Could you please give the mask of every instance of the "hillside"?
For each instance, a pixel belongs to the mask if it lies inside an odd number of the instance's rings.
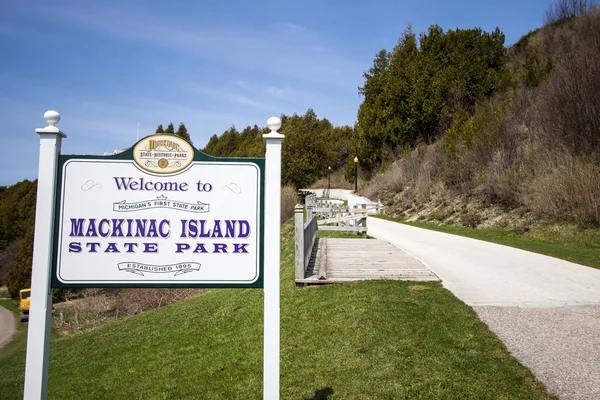
[[[284,116],[283,183],[300,188],[319,182],[323,187],[330,166],[337,178],[340,170],[348,183],[354,180],[354,157],[357,156],[361,191],[368,197],[383,200],[391,215],[417,216],[441,221],[456,222],[472,227],[502,219],[502,215],[511,214],[517,225],[541,220],[556,223],[572,223],[584,228],[600,226],[600,115],[600,47],[600,11],[593,2],[559,1],[549,9],[545,26],[525,35],[511,47],[504,47],[504,35],[500,28],[488,33],[478,28],[447,30],[433,24],[427,32],[416,34],[409,25],[392,51],[383,49],[376,54],[372,67],[364,73],[364,84],[358,91],[365,98],[358,111],[358,120],[354,127],[335,127],[311,110],[304,115]],[[240,134],[234,127],[220,136],[213,136],[204,150],[213,155],[262,155],[264,150],[258,134],[261,129],[248,127]]]
[[[391,215],[413,217],[460,224],[471,227],[496,225],[500,227],[510,225],[520,231],[539,221],[575,223],[580,227],[598,227],[600,222],[600,133],[600,61],[597,56],[600,49],[600,10],[596,9],[580,17],[558,20],[526,35],[507,51],[506,71],[511,78],[510,90],[498,90],[486,100],[478,102],[472,113],[460,111],[439,140],[429,143],[421,142],[413,150],[404,150],[398,159],[389,159],[380,173],[376,174],[364,192],[367,196],[383,199]]]
[[[383,398],[445,398],[552,399],[530,372],[511,357],[504,346],[479,320],[474,312],[437,283],[421,283],[393,281],[363,282],[296,289],[294,285],[293,225],[288,222],[282,226],[281,352],[281,399],[333,398],[348,399]],[[161,399],[166,398],[199,399],[259,399],[262,391],[262,290],[244,289],[213,289],[188,300],[109,324],[90,332],[53,339],[50,350],[49,399]],[[22,398],[22,390],[25,352],[23,345],[0,351],[0,399]]]

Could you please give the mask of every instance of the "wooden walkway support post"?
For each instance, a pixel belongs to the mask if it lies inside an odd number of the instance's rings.
[[[362,226],[366,229],[362,232],[362,238],[365,239],[367,238],[367,234],[366,230],[367,226],[367,215],[368,217],[367,205],[365,204],[361,204],[362,207],[364,218],[363,218],[361,226]]]

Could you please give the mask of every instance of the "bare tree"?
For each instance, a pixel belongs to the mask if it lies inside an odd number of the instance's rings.
[[[557,0],[555,4],[551,6],[546,12],[544,20],[544,24],[548,24],[567,18],[580,16],[593,9],[598,5],[597,0]]]

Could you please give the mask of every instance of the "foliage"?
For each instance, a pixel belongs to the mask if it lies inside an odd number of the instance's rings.
[[[600,57],[600,9],[584,16],[573,23],[576,40],[572,44],[567,54],[558,60],[555,72],[547,79],[547,84],[540,88],[539,95],[534,106],[534,121],[538,132],[548,146],[562,145],[570,149],[573,153],[584,156],[594,155],[600,161],[600,79]]]
[[[207,154],[217,157],[239,157],[260,158],[265,156],[265,143],[261,135],[268,132],[266,128],[260,129],[256,124],[252,127],[248,126],[241,133],[233,126],[222,134],[221,136],[213,135],[210,139],[205,147],[202,151]]]
[[[29,221],[30,224],[26,230],[26,234],[20,244],[19,250],[15,257],[12,267],[6,277],[6,283],[10,296],[14,298],[18,298],[18,292],[22,289],[31,287],[31,277],[33,254],[34,232],[34,221],[33,218]]]
[[[529,33],[508,52],[510,58],[504,71],[507,78],[489,98],[480,98],[472,108],[460,103],[440,141],[426,146],[426,152],[419,148],[403,153],[384,174],[378,174],[364,193],[375,198],[381,198],[393,209],[408,213],[419,212],[425,208],[434,210],[450,202],[470,203],[481,209],[495,204],[504,210],[518,209],[534,218],[577,223],[581,227],[596,227],[600,225],[600,180],[600,69],[600,10],[592,10],[579,17],[559,21]],[[466,225],[478,226],[477,219],[468,216]]]
[[[0,187],[0,250],[6,248],[11,242],[24,236],[30,222],[34,218],[37,189],[37,182],[25,180],[9,187]]]
[[[9,187],[0,187],[0,250],[2,254],[1,259],[3,263],[0,269],[3,273],[0,280],[7,284],[11,296],[15,297],[20,289],[29,287],[29,276],[31,269],[31,255],[33,239],[33,228],[37,190],[37,182],[25,180]]]
[[[182,138],[188,142],[193,145],[190,135],[184,123],[182,121],[179,125],[177,131],[174,130],[174,126],[172,122],[170,122],[165,130],[162,124],[159,124],[154,134],[173,134],[177,136]]]
[[[541,61],[537,52],[533,52],[528,54],[527,54],[523,69],[523,82],[526,87],[536,87],[543,83],[548,78],[554,67],[554,63],[551,57],[549,56],[544,65]]]
[[[504,47],[504,35],[498,28],[492,33],[485,32],[478,28],[450,30],[444,33],[441,27],[432,24],[427,33],[420,34],[419,39],[409,26],[400,38],[398,44],[391,53],[381,50],[375,58],[373,67],[364,74],[365,84],[358,90],[365,98],[358,111],[356,151],[363,167],[370,171],[383,161],[383,148],[388,147],[392,149],[402,148],[407,145],[413,147],[420,142],[430,142],[438,138],[451,123],[457,110],[461,108],[471,111],[477,102],[490,96],[499,87],[503,77],[506,60],[506,51]]]
[[[314,110],[310,109],[303,115],[281,116],[282,126],[279,132],[286,135],[282,145],[282,184],[292,186],[296,189],[309,186],[320,177],[326,176],[329,166],[335,170],[344,165],[345,160],[350,154],[354,130],[349,126],[335,127],[326,119],[319,119]],[[261,134],[270,132],[265,128],[260,128],[256,126],[244,128],[240,134],[234,126],[219,136],[213,135],[202,151],[207,154],[218,157],[264,157],[265,151],[265,144]]]
[[[282,182],[289,184],[297,188],[307,187],[320,177],[327,173],[328,168],[334,161],[332,157],[332,142],[327,139],[333,127],[327,119],[319,120],[313,110],[309,109],[303,117],[295,114],[291,117],[283,116],[280,132],[286,136],[282,146]]]
[[[193,145],[193,143],[190,136],[184,123],[181,122],[178,127],[177,132],[176,130],[175,135],[182,138],[188,142]]]

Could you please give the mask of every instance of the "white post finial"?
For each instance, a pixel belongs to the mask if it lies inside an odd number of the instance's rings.
[[[276,117],[270,117],[267,122],[267,126],[271,131],[271,133],[277,134],[278,129],[280,129],[282,123],[280,119]]]
[[[49,110],[44,113],[44,119],[45,121],[48,125],[48,127],[55,127],[55,126],[60,120],[60,115],[57,111],[53,110]]]
[[[35,133],[42,134],[57,134],[61,137],[65,139],[66,135],[60,131],[60,129],[56,127],[61,118],[59,113],[54,110],[49,110],[44,113],[44,119],[47,124],[47,126],[43,128],[37,128]]]

